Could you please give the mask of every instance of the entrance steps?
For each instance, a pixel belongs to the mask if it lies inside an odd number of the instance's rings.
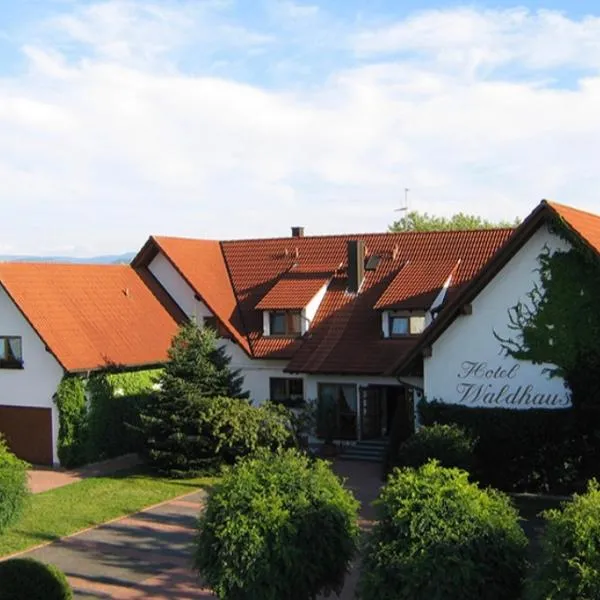
[[[344,446],[339,455],[340,459],[383,463],[384,456],[387,448],[387,440],[383,439],[375,439],[373,440],[364,440],[351,445]]]

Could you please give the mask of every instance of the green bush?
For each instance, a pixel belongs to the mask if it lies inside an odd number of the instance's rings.
[[[379,520],[366,541],[359,590],[362,600],[512,600],[519,598],[526,564],[527,540],[518,522],[518,515],[505,495],[494,490],[482,490],[468,480],[468,473],[454,468],[443,468],[434,460],[417,469],[395,469],[376,502]]]
[[[535,569],[528,581],[526,596],[527,600],[597,600],[600,596],[600,489],[596,481],[591,481],[585,494],[575,495],[572,502],[565,504],[562,510],[550,510],[545,512],[546,526],[541,539],[541,553]]]
[[[45,564],[29,558],[18,558],[0,562],[0,600],[35,600],[39,599],[48,600],[69,600],[73,599],[73,594],[64,574],[54,566]]]
[[[9,451],[8,446],[0,434],[0,533],[17,520],[21,513],[28,495],[27,463],[19,459]]]
[[[453,424],[444,425],[440,424],[435,424],[422,427],[399,447],[397,462],[397,466],[401,466],[417,468],[423,465],[431,459],[436,459],[443,467],[455,467],[470,471],[473,465],[475,440],[464,428]]]
[[[307,600],[316,598],[317,594],[340,590],[357,545],[358,533],[357,517],[358,503],[324,461],[313,461],[296,450],[289,449],[275,453],[263,451],[238,463],[226,475],[210,496],[205,513],[200,517],[195,564],[206,582],[222,600],[249,600],[259,598],[263,600]]]
[[[171,415],[165,414],[163,427],[172,429],[173,433],[160,439],[150,439],[149,459],[155,470],[173,477],[179,477],[210,472],[225,464],[232,464],[238,459],[252,453],[261,448],[273,450],[294,445],[294,433],[289,411],[283,407],[267,403],[257,407],[237,398],[222,397],[210,398],[187,398],[184,411]],[[149,402],[161,402],[160,395]]]
[[[575,416],[572,410],[519,410],[488,408],[473,408],[434,402],[420,402],[419,409],[422,423],[427,426],[434,423],[447,424],[457,424],[465,429],[477,440],[474,449],[476,467],[474,477],[483,484],[510,491],[567,493],[571,491],[576,480],[584,451]]]

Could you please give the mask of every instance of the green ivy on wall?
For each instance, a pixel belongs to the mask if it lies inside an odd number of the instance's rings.
[[[509,309],[509,327],[514,336],[509,339],[499,338],[506,352],[515,359],[550,365],[547,369],[550,375],[562,377],[571,389],[574,404],[590,401],[595,396],[600,403],[600,374],[597,369],[600,364],[600,304],[600,264],[597,257],[592,260],[577,247],[564,251],[552,252],[547,246],[538,257],[540,281],[529,293],[526,300]],[[583,378],[587,383],[582,386]]]
[[[87,429],[87,407],[85,391],[85,380],[77,376],[65,376],[59,384],[55,397],[55,402],[58,409],[59,421],[58,456],[62,465],[69,467],[82,464],[86,461]]]
[[[58,445],[60,463],[68,468],[137,451],[140,447],[140,435],[136,428],[139,424],[139,413],[150,395],[161,372],[160,368],[140,371],[94,373],[88,378],[80,376],[64,376],[55,396],[59,414],[60,425]]]

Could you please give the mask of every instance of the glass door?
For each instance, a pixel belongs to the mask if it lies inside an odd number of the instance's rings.
[[[361,424],[361,439],[376,439],[382,437],[382,388],[374,386],[369,386],[360,388]]]

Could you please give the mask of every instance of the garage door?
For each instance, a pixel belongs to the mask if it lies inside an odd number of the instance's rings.
[[[19,457],[33,464],[47,465],[52,464],[52,430],[51,409],[39,408],[19,407],[0,405],[0,431],[6,439],[11,450]]]

